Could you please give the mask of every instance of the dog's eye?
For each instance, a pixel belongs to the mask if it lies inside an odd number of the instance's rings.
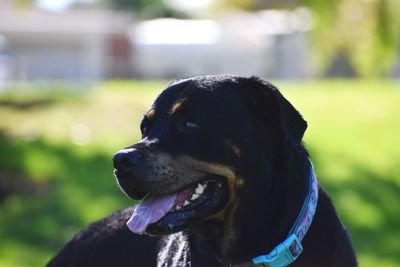
[[[184,125],[186,129],[198,129],[199,127],[197,124],[189,120],[185,121]]]
[[[172,126],[173,131],[177,134],[187,134],[196,133],[199,128],[200,128],[198,124],[197,124],[191,120],[188,120],[181,117],[179,119],[177,116],[176,120],[173,121]]]

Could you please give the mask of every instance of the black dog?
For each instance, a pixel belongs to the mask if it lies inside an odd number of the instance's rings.
[[[50,262],[48,266],[243,266],[261,265],[260,260],[267,266],[339,266],[344,267],[357,266],[356,259],[348,234],[340,222],[329,198],[321,188],[317,188],[308,154],[301,142],[307,124],[296,110],[272,85],[254,77],[248,78],[229,76],[204,76],[174,82],[162,92],[145,116],[141,124],[143,139],[138,143],[114,155],[115,174],[122,190],[131,198],[144,200],[136,209],[130,208],[116,213],[104,220],[96,223],[77,236]],[[136,235],[130,232],[145,233],[152,235]]]

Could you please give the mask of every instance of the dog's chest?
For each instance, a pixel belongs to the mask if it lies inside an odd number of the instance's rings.
[[[157,259],[157,267],[186,267],[191,266],[190,259],[190,254],[189,245],[186,236],[182,232],[178,232],[180,233],[173,234],[166,237],[161,241],[161,244]]]

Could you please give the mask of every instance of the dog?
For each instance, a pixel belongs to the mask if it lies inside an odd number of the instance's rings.
[[[200,76],[172,82],[157,98],[145,115],[141,123],[142,141],[119,151],[114,157],[114,171],[118,184],[124,193],[132,199],[143,200],[138,206],[120,211],[101,221],[95,223],[77,235],[47,266],[290,266],[302,267],[326,266],[355,267],[357,263],[351,240],[345,228],[340,221],[329,197],[317,183],[311,161],[301,139],[308,125],[300,114],[283,96],[277,88],[257,77],[242,77],[226,75]]]

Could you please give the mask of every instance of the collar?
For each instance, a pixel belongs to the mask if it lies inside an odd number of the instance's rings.
[[[252,259],[252,263],[259,266],[272,267],[284,267],[295,261],[301,253],[303,249],[301,243],[311,224],[315,213],[318,199],[318,185],[312,162],[309,158],[310,167],[309,182],[309,187],[307,195],[303,203],[302,208],[296,220],[288,234],[286,239],[278,245],[270,252],[267,254],[258,256]]]

